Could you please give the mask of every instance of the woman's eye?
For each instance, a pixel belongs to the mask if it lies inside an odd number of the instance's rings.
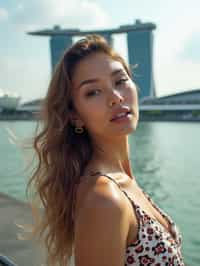
[[[100,92],[100,90],[96,89],[97,90],[92,90],[86,93],[86,97],[95,96],[93,95],[98,95]]]
[[[119,79],[116,83],[116,85],[119,85],[126,82],[127,80],[128,82],[128,78],[123,78]]]

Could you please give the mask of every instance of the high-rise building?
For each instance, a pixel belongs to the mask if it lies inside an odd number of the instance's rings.
[[[72,44],[72,37],[68,35],[52,35],[50,41],[50,45],[51,57],[52,71],[55,67],[55,66],[60,59],[66,48],[71,46]],[[58,31],[60,30],[60,28],[59,26],[55,26],[54,29]]]
[[[137,84],[140,89],[140,98],[155,96],[155,87],[153,71],[153,35],[151,30],[145,29],[146,30],[138,31],[129,31],[127,34],[128,51],[129,63],[132,69],[132,73],[133,77]],[[139,24],[140,26],[140,21],[136,20],[136,25]]]
[[[110,46],[113,46],[113,41],[112,34],[106,32],[102,32],[100,35],[104,37],[106,39]]]
[[[143,99],[147,97],[151,97],[156,96],[156,92],[155,88],[153,66],[153,30],[157,27],[152,23],[143,23],[139,20],[136,20],[135,24],[129,25],[123,25],[118,28],[114,29],[103,30],[81,31],[78,29],[62,29],[58,26],[56,26],[52,29],[48,30],[44,30],[28,33],[33,35],[50,36],[50,43],[51,59],[52,71],[64,52],[64,50],[71,46],[73,42],[73,37],[83,36],[89,34],[99,34],[103,36],[108,42],[113,47],[113,39],[112,34],[126,33],[127,35],[128,57],[130,66],[131,66],[133,78],[139,88],[139,99]]]

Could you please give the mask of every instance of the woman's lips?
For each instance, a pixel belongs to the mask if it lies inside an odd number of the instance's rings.
[[[122,106],[113,111],[113,114],[110,121],[114,120],[119,117],[123,116],[124,114],[132,112],[131,111],[131,110],[129,106]]]
[[[120,117],[116,117],[111,120],[111,122],[124,122],[129,121],[132,115],[130,112],[127,112],[126,114]]]

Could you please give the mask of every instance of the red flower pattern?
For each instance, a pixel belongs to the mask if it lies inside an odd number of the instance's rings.
[[[159,243],[154,247],[151,249],[154,250],[154,255],[158,255],[162,253],[165,253],[166,249],[164,243],[165,242],[161,242]]]
[[[142,252],[144,248],[143,245],[141,245],[139,246],[134,250],[138,253],[141,253]]]
[[[125,266],[185,266],[180,250],[181,244],[181,238],[178,233],[176,239],[169,237],[169,233],[162,227],[147,215],[142,210],[138,209],[140,216],[140,223],[138,235],[139,239],[135,242],[127,247],[126,256]]]
[[[147,233],[149,234],[153,234],[154,232],[153,228],[149,227],[147,229]]]
[[[147,255],[143,256],[139,256],[140,266],[148,266],[152,265],[152,263],[156,260],[152,258]]]
[[[157,220],[153,219],[138,205],[132,200],[124,190],[122,190],[127,198],[131,203],[138,218],[138,239],[128,246],[126,250],[125,266],[185,266],[181,252],[182,237],[177,227],[173,221],[170,216],[166,215],[153,201],[148,195],[147,193],[143,191],[144,194],[149,201],[152,206],[158,211],[169,224],[173,230],[173,237]],[[111,179],[113,179],[107,175],[104,175]],[[119,186],[120,190],[122,188]]]
[[[135,260],[133,256],[128,256],[127,261],[127,262],[131,264],[135,262]]]

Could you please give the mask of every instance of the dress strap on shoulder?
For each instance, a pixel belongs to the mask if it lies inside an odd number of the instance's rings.
[[[113,178],[109,175],[102,173],[99,171],[97,172],[91,172],[90,174],[91,176],[100,175],[104,176],[108,178],[116,184],[119,188],[125,195],[128,199],[133,205],[135,209],[139,207],[134,201],[128,194],[125,190],[123,190],[119,183]]]
[[[109,175],[102,173],[99,171],[97,172],[91,173],[92,176],[96,175],[100,175],[104,176],[108,178],[116,184],[119,188],[119,189],[123,191],[119,183],[113,178]]]

